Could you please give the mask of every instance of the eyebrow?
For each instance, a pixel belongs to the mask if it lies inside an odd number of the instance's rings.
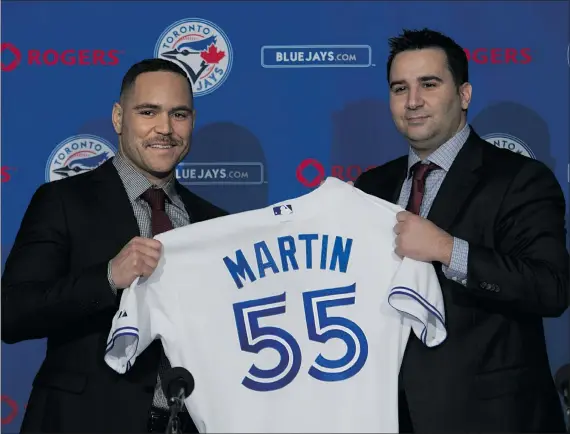
[[[442,83],[443,81],[440,77],[433,75],[429,75],[431,76],[423,76],[419,78],[420,83],[421,82],[432,81],[436,81]]]
[[[436,81],[443,84],[443,80],[439,77],[435,75],[429,75],[427,76],[423,76],[418,78],[418,81],[421,82]],[[391,88],[396,85],[406,84],[405,83],[407,82],[404,80],[395,80],[397,81],[392,81],[390,84],[390,88]]]
[[[157,104],[147,103],[137,104],[133,109],[135,110],[148,109],[152,109],[159,110],[163,107]],[[182,105],[174,107],[169,111],[171,112],[182,111],[188,112],[192,112],[193,110],[192,108],[186,105]]]

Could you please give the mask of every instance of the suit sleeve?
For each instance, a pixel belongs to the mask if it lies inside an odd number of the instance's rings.
[[[163,274],[162,269],[165,261],[161,260],[155,271],[149,279],[137,278],[130,287],[124,290],[122,294],[119,309],[113,318],[111,327],[108,337],[104,359],[107,365],[117,372],[123,374],[130,370],[138,358],[150,345],[154,340],[164,338],[163,345],[167,357],[169,352],[168,342],[176,339],[177,335],[176,323],[180,316],[179,311],[179,305],[176,293],[161,286],[158,277]]]
[[[433,347],[440,345],[447,337],[444,303],[440,285],[433,264],[413,260],[408,258],[404,258],[393,278],[388,298],[389,304],[406,317],[418,339],[426,346]]]
[[[117,309],[119,299],[112,293],[107,280],[107,262],[95,265],[76,273],[71,273],[69,269],[71,251],[65,209],[56,185],[49,183],[41,186],[34,194],[26,211],[12,249],[7,259],[1,285],[2,303],[1,309],[2,319],[2,340],[7,343],[13,343],[25,340],[45,338],[51,334],[66,328],[73,327],[74,323],[86,321],[92,315],[107,309]]]
[[[565,200],[559,184],[551,171],[541,163],[530,159],[517,174],[504,198],[495,225],[495,249],[470,243],[468,265],[467,290],[479,297],[492,300],[518,312],[531,313],[546,317],[561,316],[569,304],[569,257],[566,249],[565,210]]]

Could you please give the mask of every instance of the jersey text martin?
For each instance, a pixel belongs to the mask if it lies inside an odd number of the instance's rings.
[[[298,268],[311,269],[317,267],[322,270],[326,270],[345,273],[350,259],[350,255],[353,239],[339,236],[332,236],[328,234],[303,233],[295,236],[288,235],[279,237],[272,243],[261,241],[255,243],[250,250],[253,254],[255,261],[253,267],[247,260],[242,249],[237,250],[233,258],[227,256],[223,258],[226,267],[238,288],[242,288],[246,279],[252,282],[267,275],[267,269],[275,274],[300,269]]]

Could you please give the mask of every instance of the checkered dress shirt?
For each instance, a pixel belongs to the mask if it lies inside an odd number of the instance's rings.
[[[420,216],[425,217],[427,216],[438,191],[454,160],[469,136],[471,129],[467,123],[464,128],[430,155],[423,163],[426,164],[430,162],[437,164],[440,168],[430,172],[427,177],[425,187],[425,191],[420,210]],[[469,249],[469,245],[467,241],[454,237],[453,247],[451,259],[449,267],[443,265],[443,271],[446,277],[465,286],[467,283],[467,265]],[[411,167],[420,159],[411,148],[408,157],[408,176],[403,184],[398,203],[401,207],[406,208],[410,196],[412,184]]]
[[[133,209],[134,214],[137,220],[141,237],[152,238],[151,215],[151,210],[149,205],[141,196],[145,191],[154,186],[150,182],[125,159],[121,154],[117,154],[112,161],[117,170],[128,196]],[[185,206],[175,190],[175,181],[174,176],[169,182],[162,187],[166,194],[168,199],[165,206],[165,210],[175,228],[190,224],[190,217],[186,211]],[[168,405],[162,390],[159,377],[158,376],[153,401],[153,405],[159,408],[168,409]],[[108,280],[112,290],[116,295],[117,289],[111,277],[111,263],[109,260],[108,271]],[[168,362],[163,355],[161,362],[161,367],[168,368]]]

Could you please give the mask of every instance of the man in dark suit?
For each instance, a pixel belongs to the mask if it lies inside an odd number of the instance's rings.
[[[161,390],[159,373],[168,367],[160,341],[155,341],[128,374],[118,375],[105,364],[104,357],[110,325],[119,305],[121,290],[128,287],[138,275],[149,276],[159,261],[161,245],[151,236],[169,229],[225,215],[225,211],[193,194],[176,181],[173,168],[188,154],[195,117],[191,85],[183,70],[173,63],[160,59],[149,59],[132,66],[123,79],[120,98],[113,108],[112,121],[119,138],[119,151],[117,156],[88,173],[45,184],[36,191],[27,210],[7,261],[2,279],[2,340],[9,344],[31,339],[47,338],[47,355],[34,381],[22,427],[22,432],[165,432],[168,419],[167,404]],[[197,432],[186,411],[181,417],[186,432]]]
[[[368,193],[400,205],[408,210],[399,212],[395,229],[397,254],[419,260],[432,262],[436,268],[445,300],[448,338],[441,346],[429,349],[412,335],[401,366],[400,432],[564,432],[564,420],[549,368],[542,318],[560,316],[568,306],[569,260],[565,245],[565,200],[560,187],[552,172],[540,162],[494,146],[481,139],[465,120],[473,89],[468,81],[468,63],[462,48],[445,35],[425,29],[406,32],[390,41],[391,51],[387,66],[391,111],[396,127],[410,144],[410,154],[363,173],[354,185]]]

